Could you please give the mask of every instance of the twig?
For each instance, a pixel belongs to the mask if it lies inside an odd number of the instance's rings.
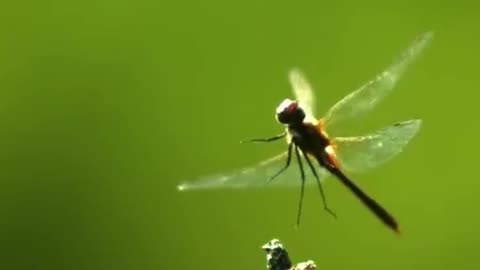
[[[262,246],[262,249],[266,251],[267,255],[267,269],[270,270],[312,270],[316,268],[315,263],[311,260],[304,262],[299,263],[295,265],[292,265],[287,251],[283,246],[278,239],[273,239],[267,243]]]

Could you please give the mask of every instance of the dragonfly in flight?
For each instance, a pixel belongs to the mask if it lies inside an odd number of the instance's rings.
[[[271,142],[285,138],[289,147],[285,152],[252,166],[224,174],[212,175],[178,185],[177,189],[181,191],[203,189],[269,187],[278,186],[300,186],[300,197],[297,216],[297,226],[300,222],[305,185],[316,183],[322,199],[324,209],[332,215],[337,216],[327,205],[321,182],[329,175],[333,175],[387,226],[396,232],[399,232],[399,225],[393,216],[352,181],[345,172],[365,171],[379,166],[401,152],[418,131],[421,125],[421,119],[408,120],[391,125],[362,136],[342,137],[331,137],[327,132],[335,125],[345,120],[357,117],[368,112],[390,93],[407,68],[420,54],[433,38],[433,32],[428,32],[421,35],[406,49],[382,72],[373,79],[349,94],[332,106],[321,119],[314,118],[315,106],[315,97],[311,86],[300,70],[292,69],[289,73],[289,80],[296,100],[285,99],[276,110],[277,121],[285,126],[285,131],[277,136],[261,139],[252,139],[244,142]],[[306,182],[306,171],[307,166],[317,181]],[[298,170],[287,170],[290,166],[294,154]],[[315,167],[313,161],[318,162],[319,168]]]

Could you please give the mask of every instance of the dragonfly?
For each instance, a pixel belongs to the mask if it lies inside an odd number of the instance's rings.
[[[313,184],[318,187],[324,209],[334,217],[337,216],[328,206],[322,183],[328,176],[333,176],[349,190],[381,221],[389,228],[399,233],[399,224],[391,214],[349,178],[346,173],[367,171],[385,163],[401,152],[417,133],[422,125],[422,119],[413,119],[396,123],[360,136],[330,136],[327,132],[343,121],[356,118],[370,111],[393,90],[398,81],[408,68],[427,46],[433,38],[433,32],[427,32],[420,35],[380,73],[333,105],[320,120],[314,116],[316,106],[313,88],[303,73],[297,68],[290,69],[288,76],[295,99],[284,99],[276,109],[276,120],[285,127],[285,131],[278,135],[267,138],[251,139],[242,142],[271,143],[285,138],[288,146],[286,151],[249,167],[241,168],[232,172],[206,176],[176,186],[180,191],[227,188],[234,189],[269,187],[300,187],[300,195],[297,214],[297,227],[300,223],[305,186]],[[306,181],[306,170],[307,166],[316,181]],[[288,169],[291,165],[295,166],[295,162],[290,162],[295,154],[297,170]],[[314,165],[315,160],[319,166]]]

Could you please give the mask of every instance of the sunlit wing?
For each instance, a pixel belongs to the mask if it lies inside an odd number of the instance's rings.
[[[390,93],[401,76],[407,68],[423,50],[426,47],[433,37],[433,32],[427,32],[420,36],[387,68],[375,78],[348,95],[335,104],[326,114],[323,120],[326,127],[327,126],[349,118],[356,117],[369,111],[383,98]]]
[[[316,123],[316,120],[314,116],[315,110],[315,97],[311,86],[306,78],[302,72],[299,69],[295,68],[289,71],[289,80],[296,100],[298,101],[299,105],[304,111],[306,115],[304,122]]]
[[[289,187],[300,186],[301,182],[300,174],[300,170],[296,160],[295,156],[292,156],[291,164],[289,168],[271,182],[267,183],[268,179],[283,167],[284,167],[286,162],[287,152],[281,154],[261,162],[254,166],[241,169],[229,173],[207,176],[190,182],[186,182],[176,187],[181,191],[207,189],[239,189],[252,188],[275,187]],[[306,186],[315,183],[313,176],[310,171],[306,171],[307,178],[306,181]],[[322,180],[327,174],[323,169],[317,167],[317,172]],[[303,167],[307,167],[305,163]]]
[[[402,151],[407,144],[412,139],[419,129],[421,125],[421,120],[410,120],[395,124],[395,125],[378,130],[368,135],[355,137],[339,137],[332,139],[337,148],[337,155],[340,162],[340,166],[347,171],[365,171],[376,167],[386,162]]]

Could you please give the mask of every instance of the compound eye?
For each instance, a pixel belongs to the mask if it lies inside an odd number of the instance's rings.
[[[282,114],[288,114],[294,111],[298,107],[297,102],[289,99],[286,99],[278,106],[276,111],[277,115]]]
[[[277,108],[276,113],[276,117],[279,122],[283,124],[288,124],[292,122],[295,118],[294,116],[296,111],[297,111],[297,103],[298,102],[287,99],[285,99]]]

